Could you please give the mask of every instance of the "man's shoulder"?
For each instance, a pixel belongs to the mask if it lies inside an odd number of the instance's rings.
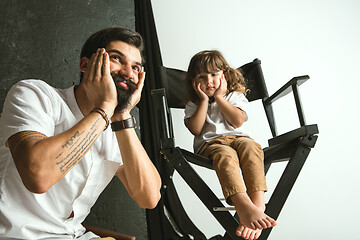
[[[7,101],[20,104],[25,103],[34,103],[35,101],[44,102],[48,104],[52,102],[57,102],[61,101],[65,98],[67,91],[70,91],[72,89],[59,89],[52,86],[48,83],[42,80],[36,79],[27,79],[25,80],[21,80],[12,86],[9,92],[6,97]]]
[[[48,83],[45,81],[37,79],[24,79],[26,80],[21,80],[14,84],[11,89],[10,92],[15,92],[22,93],[29,92],[33,92],[36,94],[43,94],[52,96],[53,95],[62,90],[63,89],[58,89],[52,86]]]
[[[20,86],[31,87],[48,88],[54,88],[51,86],[46,82],[42,80],[36,79],[24,79],[26,80],[21,80],[14,84],[14,87],[22,87]]]

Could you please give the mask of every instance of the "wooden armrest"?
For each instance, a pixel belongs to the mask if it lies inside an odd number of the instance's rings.
[[[286,133],[280,135],[275,137],[268,140],[269,147],[279,144],[292,141],[293,140],[300,137],[308,135],[313,135],[319,133],[319,132],[317,124],[312,124],[314,125],[306,125]]]
[[[265,105],[269,105],[277,100],[291,92],[292,92],[292,87],[293,85],[297,85],[299,86],[310,78],[308,75],[303,75],[305,76],[301,76],[295,77],[293,78],[289,81],[277,91],[275,93],[265,100]]]
[[[295,77],[293,78],[277,91],[271,96],[263,101],[265,108],[270,105],[277,100],[291,92],[293,92],[295,102],[298,116],[301,127],[306,125],[305,118],[303,111],[298,88],[300,85],[309,79],[309,75],[303,75],[305,76],[301,76]]]
[[[101,237],[112,237],[116,239],[117,240],[133,240],[137,239],[133,236],[131,236],[123,234],[97,227],[84,225],[85,229],[86,227],[86,232],[90,231],[97,235]]]

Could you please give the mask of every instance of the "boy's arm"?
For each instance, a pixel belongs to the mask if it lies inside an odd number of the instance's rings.
[[[246,115],[244,111],[239,108],[232,105],[222,96],[217,96],[219,97],[215,98],[221,112],[224,116],[227,121],[235,128],[239,128],[244,122],[246,118]]]
[[[196,111],[190,118],[186,118],[184,121],[185,125],[193,135],[198,136],[196,135],[200,135],[204,125],[206,118],[208,107],[208,99],[200,102]]]
[[[200,100],[198,107],[195,112],[190,118],[186,118],[184,121],[185,125],[194,136],[200,135],[204,125],[206,119],[208,107],[209,99],[207,95],[202,91],[200,87],[200,83],[196,83],[194,80],[193,85],[193,87],[198,96]]]
[[[230,103],[224,98],[224,94],[226,93],[227,87],[227,82],[223,74],[221,78],[221,83],[219,87],[215,93],[214,96],[215,101],[216,101],[221,112],[224,116],[227,121],[235,128],[239,128],[244,122],[246,118],[246,115],[244,111],[239,108],[234,106]]]

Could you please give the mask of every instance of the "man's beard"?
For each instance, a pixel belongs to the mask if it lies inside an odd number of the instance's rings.
[[[137,85],[129,79],[125,79],[122,75],[111,72],[111,75],[114,81],[117,91],[117,98],[118,104],[114,111],[118,112],[121,111],[127,108],[130,102],[131,96],[134,92],[136,89]],[[128,87],[127,89],[120,85],[119,83],[124,81]]]

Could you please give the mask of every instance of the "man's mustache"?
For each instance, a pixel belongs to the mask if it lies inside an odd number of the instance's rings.
[[[128,78],[127,80],[123,75],[114,73],[115,72],[112,72],[110,73],[117,88],[118,88],[118,84],[115,83],[120,82],[125,82],[127,84],[128,88],[128,90],[133,89],[135,89],[137,86],[132,80]],[[124,88],[121,89],[125,90]]]

